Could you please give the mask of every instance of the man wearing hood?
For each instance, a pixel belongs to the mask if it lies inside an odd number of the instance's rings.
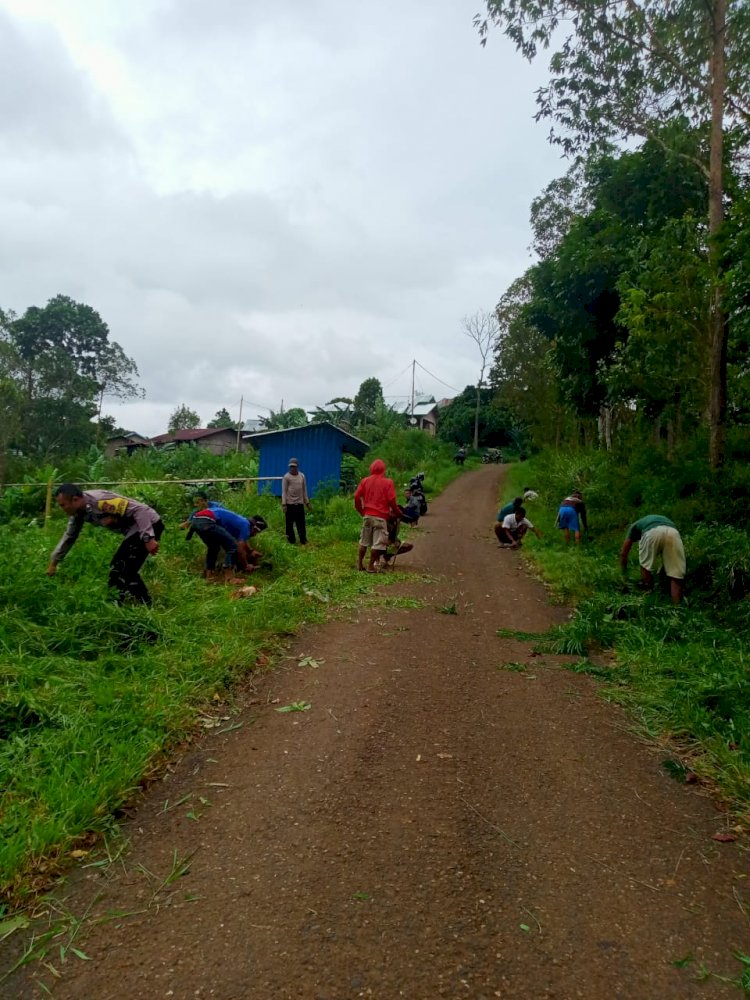
[[[376,567],[388,546],[388,517],[401,517],[393,480],[385,476],[386,466],[382,460],[377,459],[370,465],[370,475],[361,480],[354,495],[355,508],[363,518],[358,554],[358,569],[365,572],[364,557],[370,547],[370,557],[367,572],[376,572]]]

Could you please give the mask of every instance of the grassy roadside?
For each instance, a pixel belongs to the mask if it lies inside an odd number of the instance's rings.
[[[145,488],[138,493],[159,510],[168,526],[158,558],[149,560],[143,572],[154,599],[153,609],[115,607],[106,586],[107,564],[118,542],[114,535],[87,526],[55,578],[44,576],[49,554],[64,527],[64,518],[56,516],[46,528],[17,518],[0,527],[0,786],[0,897],[0,918],[46,882],[81,837],[109,829],[113,814],[175,746],[200,727],[200,716],[209,711],[215,697],[231,703],[232,686],[259,668],[305,623],[322,621],[343,605],[358,601],[381,579],[354,572],[360,520],[349,497],[333,496],[316,502],[308,521],[310,544],[305,548],[289,546],[284,538],[280,507],[273,497],[232,492],[226,504],[246,515],[262,513],[270,525],[257,544],[271,565],[248,580],[259,588],[256,596],[233,601],[226,586],[208,584],[199,577],[205,547],[196,539],[188,543],[178,526],[189,507],[185,490],[178,485]],[[418,457],[434,493],[458,474],[447,446],[433,445],[428,451],[417,441]],[[399,486],[401,469],[395,462],[393,472]]]
[[[525,556],[561,601],[576,606],[575,615],[568,624],[552,631],[545,639],[554,650],[582,657],[575,669],[601,674],[588,660],[589,654],[610,649],[614,657],[612,670],[606,672],[605,695],[630,709],[648,735],[672,748],[681,762],[671,772],[679,779],[691,772],[719,789],[733,803],[739,827],[750,826],[750,660],[745,639],[750,625],[750,602],[744,593],[750,562],[750,546],[746,532],[709,522],[699,522],[690,506],[665,496],[643,497],[638,507],[624,503],[628,472],[602,455],[591,463],[585,454],[579,456],[543,455],[510,470],[502,500],[514,497],[524,485],[532,484],[541,496],[528,506],[528,517],[545,534],[541,542],[532,536],[524,547]],[[688,561],[685,603],[676,609],[670,604],[665,579],[650,596],[639,591],[637,549],[631,553],[629,574],[623,579],[617,559],[627,525],[644,513],[671,515],[683,533]],[[574,485],[584,489],[593,536],[581,546],[565,546],[555,523],[557,504]]]

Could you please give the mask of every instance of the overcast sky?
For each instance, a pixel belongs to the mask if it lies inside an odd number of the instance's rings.
[[[136,0],[0,0],[0,305],[20,312],[61,292],[96,308],[140,370],[146,400],[104,406],[122,425],[149,435],[162,432],[175,405],[189,403],[206,424],[223,405],[236,417],[242,394],[247,417],[298,404],[310,409],[338,395],[353,395],[364,378],[378,376],[387,396],[409,393],[413,357],[446,385],[418,370],[417,389],[441,398],[475,381],[480,363],[475,347],[461,332],[462,316],[492,307],[510,282],[529,266],[529,201],[566,166],[546,141],[547,128],[533,121],[535,88],[543,82],[543,66],[529,67],[497,31],[483,51],[471,21],[481,0],[383,0],[373,5],[339,0]]]

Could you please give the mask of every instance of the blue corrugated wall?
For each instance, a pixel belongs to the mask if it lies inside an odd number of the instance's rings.
[[[290,429],[284,433],[270,436],[257,442],[260,451],[259,466],[259,476],[281,476],[288,471],[288,463],[291,456],[299,460],[299,467],[306,477],[309,496],[314,497],[319,484],[333,482],[337,489],[340,481],[342,453],[342,438],[332,427],[308,425],[302,428]],[[270,484],[270,491],[277,496],[281,496],[281,483],[277,481]],[[260,489],[265,488],[261,482]]]

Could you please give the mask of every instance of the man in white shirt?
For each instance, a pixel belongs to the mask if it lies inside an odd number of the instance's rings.
[[[299,470],[297,458],[290,458],[289,463],[289,471],[282,477],[282,509],[285,515],[285,525],[287,540],[292,544],[296,544],[295,531],[296,526],[300,544],[305,545],[307,541],[305,512],[312,508],[308,497],[305,476]]]
[[[501,524],[500,537],[501,544],[505,544],[512,548],[520,547],[523,539],[528,530],[532,530],[538,538],[543,537],[541,533],[526,517],[525,507],[521,506],[505,517]]]

